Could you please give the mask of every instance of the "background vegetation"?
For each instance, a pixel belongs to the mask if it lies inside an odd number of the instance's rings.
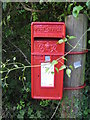
[[[3,69],[6,69],[6,65],[10,63],[13,63],[13,65],[10,65],[10,69],[14,65],[15,68],[19,67],[14,64],[15,61],[21,63],[25,65],[30,65],[31,55],[30,51],[31,45],[31,22],[34,21],[57,21],[55,22],[61,21],[65,21],[65,17],[70,14],[72,14],[72,10],[74,16],[77,16],[79,12],[82,13],[86,14],[88,18],[88,27],[90,26],[89,22],[90,2],[84,3],[75,3],[77,2],[71,3],[68,2],[64,3],[57,3],[53,2],[43,3],[42,2],[38,3],[6,3],[4,2],[2,8],[3,6],[3,18],[2,22],[3,26],[3,47],[2,45],[3,51]],[[24,70],[21,69],[13,71],[8,74],[3,73],[2,79],[3,78],[5,78],[1,81],[3,81],[3,114],[3,118],[37,118],[41,119],[43,118],[50,119],[55,110],[58,104],[58,101],[52,100],[54,101],[48,100],[35,100],[31,98],[31,73],[30,68],[28,68]],[[90,113],[89,106],[89,96],[88,89],[89,91],[90,69],[90,52],[88,52],[86,62],[86,80],[87,86],[83,91],[82,109],[78,115],[78,118],[85,118],[89,117],[89,111]],[[60,105],[54,117],[54,119],[59,118],[61,117],[62,103],[61,105],[62,101],[61,99]],[[79,5],[83,7],[80,9],[74,7],[79,6]],[[88,44],[87,46],[89,50],[90,45]],[[88,40],[90,39],[89,36],[89,32],[88,35]]]

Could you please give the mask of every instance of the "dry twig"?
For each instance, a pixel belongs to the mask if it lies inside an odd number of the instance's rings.
[[[25,6],[25,4],[21,3],[21,4],[26,11],[34,12],[43,13],[47,11],[49,10],[34,10],[30,8]]]
[[[18,50],[24,57],[27,63],[31,65],[31,64],[28,60],[26,55],[24,54],[20,48],[19,48],[9,40],[10,43],[17,49],[18,49]]]

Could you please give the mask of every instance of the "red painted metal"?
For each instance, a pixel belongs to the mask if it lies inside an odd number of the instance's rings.
[[[68,55],[74,55],[81,54],[85,54],[89,51],[87,50],[82,51],[72,52],[68,53]],[[67,53],[66,51],[65,53]]]
[[[64,54],[62,53],[45,53],[47,52],[43,53],[38,52],[34,52],[30,54],[33,55],[37,55],[35,56],[40,55],[49,55],[51,56],[56,55],[54,56],[58,55],[62,56]]]
[[[82,86],[72,87],[64,87],[64,90],[77,90],[85,88],[86,84],[85,82]]]
[[[50,61],[48,62],[51,62],[61,56],[64,55],[65,43],[59,44],[61,45],[57,44],[57,43],[60,38],[65,38],[65,24],[62,22],[33,22],[31,25],[31,66],[41,65],[41,63],[46,63],[45,58],[45,56],[50,56]],[[42,87],[41,84],[41,66],[33,67],[31,67],[31,94],[32,98],[39,99],[61,99],[63,94],[63,78],[64,70],[59,71],[59,74],[55,69],[55,67],[59,68],[63,65],[59,62],[58,64],[54,66],[54,86],[52,87]],[[62,59],[59,60],[63,63],[64,63],[64,60]],[[49,79],[48,80],[49,82]]]

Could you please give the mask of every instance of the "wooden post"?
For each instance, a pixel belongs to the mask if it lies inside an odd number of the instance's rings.
[[[2,27],[1,22],[2,24],[1,20],[2,22],[2,2],[0,2],[0,71],[1,69],[2,54]],[[0,75],[0,120],[1,120],[2,116],[2,85],[1,76],[1,72]]]
[[[72,36],[76,36],[76,38],[71,40],[69,40],[69,43],[73,46],[75,46],[78,41],[80,40],[79,44],[78,45],[72,52],[76,52],[83,51],[85,48],[86,50],[87,42],[87,32],[81,39],[81,37],[85,32],[87,29],[87,17],[83,14],[81,14],[77,17],[79,18],[75,18],[71,15],[67,16],[65,21],[66,25],[66,27],[67,35]],[[64,87],[75,87],[80,86],[84,84],[85,76],[85,64],[86,54],[80,54],[78,55],[67,55],[67,60],[66,64],[67,66],[71,65],[73,66],[73,70],[72,71],[70,79],[65,73]],[[81,90],[64,90],[63,101],[62,106],[62,110],[61,117],[64,118],[74,118],[78,117],[79,113],[81,112],[80,109],[80,105],[78,105],[80,102],[82,95],[80,94],[82,94]],[[71,48],[72,50],[72,47],[66,43],[66,49],[67,53]]]

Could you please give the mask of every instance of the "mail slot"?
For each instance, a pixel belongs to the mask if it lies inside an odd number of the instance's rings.
[[[59,69],[62,65],[63,65],[64,61],[62,58],[60,58],[63,54],[64,56],[65,43],[59,44],[57,44],[58,40],[62,38],[65,38],[65,24],[62,22],[32,22],[31,27],[31,94],[32,98],[39,99],[61,99],[63,94],[63,75],[64,71],[62,70],[58,72],[56,71],[55,67]],[[54,65],[51,65],[51,64],[53,60],[57,60],[59,57],[58,64]]]

